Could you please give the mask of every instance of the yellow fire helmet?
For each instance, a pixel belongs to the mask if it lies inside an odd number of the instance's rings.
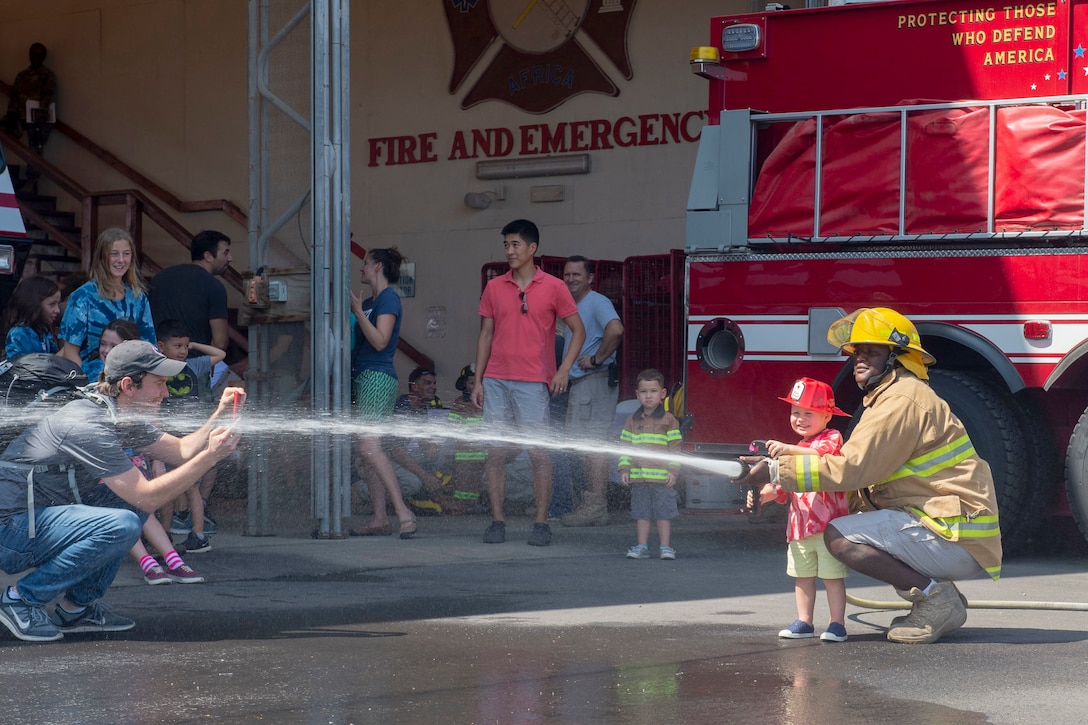
[[[892,347],[897,353],[896,360],[922,380],[928,380],[927,366],[932,365],[936,362],[935,358],[922,347],[917,329],[911,321],[901,314],[889,308],[862,308],[830,325],[827,336],[828,342],[849,354],[853,354],[857,344],[882,345]]]

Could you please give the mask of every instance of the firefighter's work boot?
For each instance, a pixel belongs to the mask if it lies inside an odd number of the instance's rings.
[[[605,495],[597,493],[591,493],[587,491],[578,507],[573,511],[561,517],[561,523],[568,527],[605,526],[610,524]]]
[[[909,614],[895,617],[891,622],[891,627],[896,627],[907,621]],[[895,589],[896,593],[903,599],[908,601],[912,601],[909,590],[903,590]],[[956,592],[965,609],[969,606],[966,598],[957,588]],[[954,587],[954,582],[946,582]],[[913,614],[914,608],[912,605],[911,611]]]
[[[887,636],[888,640],[896,643],[923,644],[936,642],[941,636],[962,626],[967,618],[966,609],[956,587],[950,582],[939,582],[931,588],[931,593],[927,597],[919,588],[912,588],[907,597],[914,605],[911,612],[901,624],[891,627]]]

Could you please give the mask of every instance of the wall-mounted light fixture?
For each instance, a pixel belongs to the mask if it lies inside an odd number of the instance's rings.
[[[528,157],[511,160],[486,160],[476,162],[476,175],[478,179],[497,179],[539,177],[563,175],[588,174],[590,170],[590,158],[589,153],[554,156]]]
[[[501,186],[494,189],[481,192],[470,192],[465,194],[464,199],[464,204],[469,208],[481,210],[486,209],[491,205],[492,201],[501,201],[505,200],[505,187]]]

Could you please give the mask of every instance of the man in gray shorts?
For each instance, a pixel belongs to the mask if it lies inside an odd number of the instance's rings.
[[[966,622],[966,601],[952,581],[986,573],[996,580],[1000,575],[1002,552],[995,491],[989,465],[978,456],[963,425],[929,386],[927,368],[936,361],[922,346],[915,326],[905,317],[889,308],[864,308],[832,324],[827,340],[853,357],[854,380],[864,392],[863,412],[839,456],[783,456],[776,460],[754,459],[750,475],[736,483],[761,486],[771,480],[789,491],[858,491],[855,502],[862,513],[834,519],[825,530],[825,541],[831,554],[852,569],[893,585],[900,596],[913,603],[910,614],[893,620],[887,639],[903,643],[932,643]]]
[[[564,281],[572,295],[586,331],[585,339],[570,373],[567,429],[572,439],[584,442],[598,441],[605,444],[616,415],[619,388],[609,384],[609,368],[616,358],[615,353],[622,339],[624,329],[613,304],[607,297],[591,289],[594,281],[594,263],[583,256],[570,256],[564,267]],[[561,518],[563,526],[609,525],[606,496],[611,456],[600,453],[586,453],[583,457],[584,494],[578,508]],[[569,328],[565,333],[565,354],[570,352],[572,334]]]
[[[565,393],[571,368],[586,334],[573,299],[563,282],[535,266],[534,259],[539,243],[539,231],[533,222],[521,219],[508,223],[502,230],[504,250],[511,271],[488,282],[480,301],[481,324],[475,363],[477,376],[471,402],[483,408],[483,424],[492,430],[538,437],[546,428],[549,394]],[[547,546],[552,538],[547,516],[551,495],[552,464],[547,449],[530,447],[529,457],[532,464],[536,519],[527,543],[536,546]],[[483,537],[485,544],[505,542],[504,500],[505,496],[505,465],[513,458],[508,447],[497,447],[490,451],[485,471],[493,520]],[[555,329],[560,318],[572,332],[572,344],[557,369],[555,358]]]

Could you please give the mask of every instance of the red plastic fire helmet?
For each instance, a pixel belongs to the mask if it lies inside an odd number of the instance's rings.
[[[851,417],[848,413],[836,407],[832,388],[826,383],[806,377],[796,380],[788,396],[779,399],[785,402],[804,408],[821,412],[827,412],[837,415]]]

